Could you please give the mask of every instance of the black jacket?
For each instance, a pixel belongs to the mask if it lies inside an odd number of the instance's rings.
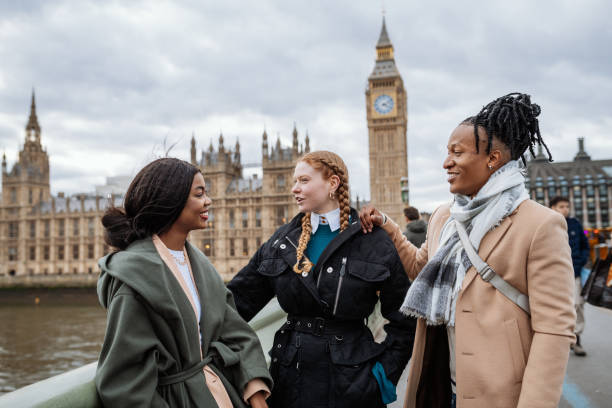
[[[279,228],[228,285],[234,296],[237,308],[242,317],[248,321],[273,297],[277,296],[279,304],[291,316],[310,318],[320,317],[339,327],[355,322],[353,328],[339,329],[332,335],[319,335],[298,332],[294,322],[283,326],[276,334],[274,344],[270,354],[272,358],[271,370],[275,385],[270,402],[272,407],[326,407],[383,406],[376,381],[370,370],[377,361],[381,363],[388,378],[396,385],[411,355],[417,320],[402,315],[399,310],[409,286],[409,282],[393,243],[382,229],[376,228],[369,234],[362,233],[357,214],[353,209],[352,220],[357,220],[330,242],[309,274],[303,276],[292,271],[296,260],[296,248],[301,232],[301,212],[289,223]],[[380,297],[382,314],[389,322],[384,326],[387,336],[382,344],[375,343],[364,322],[372,312]]]

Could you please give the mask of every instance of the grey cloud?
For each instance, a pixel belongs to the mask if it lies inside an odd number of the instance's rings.
[[[132,172],[152,156],[164,138],[179,142],[173,153],[187,158],[191,133],[195,132],[199,150],[206,149],[223,128],[227,146],[240,137],[244,161],[258,161],[264,124],[275,141],[277,131],[286,142],[296,120],[301,139],[308,128],[313,147],[333,149],[344,155],[350,167],[353,193],[369,197],[369,179],[364,89],[374,63],[375,47],[380,28],[380,4],[369,2],[327,2],[319,0],[305,3],[262,1],[258,3],[195,1],[177,3],[72,1],[54,2],[5,2],[0,5],[0,111],[5,123],[0,123],[0,143],[15,150],[21,141],[28,112],[30,88],[35,85],[44,143],[51,153],[52,184],[77,191],[89,190],[105,176]],[[544,135],[558,161],[573,158],[576,136],[587,136],[587,146],[594,158],[610,157],[612,150],[607,141],[611,126],[612,62],[606,52],[612,36],[608,20],[612,7],[604,1],[586,0],[577,7],[572,1],[523,2],[390,2],[387,6],[387,25],[409,98],[409,158],[411,199],[427,210],[450,197],[441,167],[447,137],[458,122],[501,94],[516,90],[528,91],[543,108],[541,122]]]

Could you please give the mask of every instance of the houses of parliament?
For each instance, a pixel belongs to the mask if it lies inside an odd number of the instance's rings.
[[[108,205],[122,206],[122,196],[105,197],[85,194],[51,196],[48,154],[42,143],[42,131],[37,117],[35,97],[32,93],[30,113],[25,129],[25,140],[16,163],[9,170],[5,155],[2,161],[2,196],[0,210],[0,279],[8,280],[28,277],[70,275],[98,275],[97,260],[113,249],[105,245],[101,217]],[[213,205],[209,211],[209,228],[192,232],[189,239],[207,255],[225,280],[229,279],[247,263],[250,257],[276,229],[297,214],[297,207],[291,193],[293,168],[298,159],[310,150],[310,140],[307,134],[302,141],[294,126],[291,146],[283,146],[279,139],[272,141],[264,130],[261,139],[261,176],[244,177],[240,143],[226,147],[223,135],[219,136],[217,145],[198,151],[195,136],[191,141],[190,161],[202,170]],[[365,94],[368,129],[371,202],[397,221],[402,221],[402,208],[408,203],[407,120],[407,94],[394,59],[394,52],[384,20],[376,48],[376,59]]]

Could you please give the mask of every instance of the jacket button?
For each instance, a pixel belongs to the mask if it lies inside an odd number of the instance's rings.
[[[329,266],[326,271],[328,273],[332,273],[333,271],[333,267]]]
[[[278,343],[277,348],[281,348],[282,346],[283,345],[279,344]]]
[[[285,249],[286,247],[286,245],[285,244],[281,244],[280,247],[280,249]]]
[[[275,357],[274,359],[273,357],[273,362],[277,362],[278,360],[279,359]]]
[[[304,273],[303,271],[301,275],[304,277],[307,277],[308,276],[308,272],[304,271]]]

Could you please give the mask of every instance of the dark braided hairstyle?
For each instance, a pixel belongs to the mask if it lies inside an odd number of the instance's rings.
[[[493,135],[509,148],[512,161],[520,159],[526,164],[524,153],[528,148],[533,157],[535,157],[534,146],[537,144],[544,147],[548,155],[548,160],[552,162],[552,156],[541,136],[537,117],[541,112],[540,106],[531,102],[530,95],[519,93],[511,93],[494,100],[485,106],[477,115],[466,119],[461,123],[473,125],[476,142],[476,151],[479,152],[479,142],[478,127],[482,127],[486,131],[487,137],[487,154],[491,153]]]

